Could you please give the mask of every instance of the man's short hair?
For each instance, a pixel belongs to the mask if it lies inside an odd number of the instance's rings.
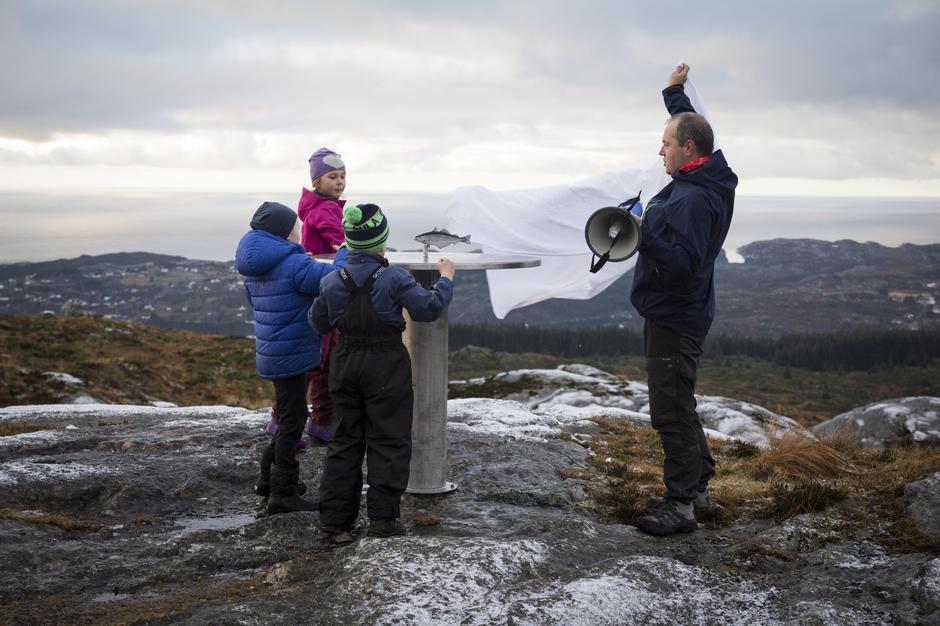
[[[703,116],[690,112],[676,114],[672,119],[676,120],[675,135],[679,144],[683,145],[688,141],[693,141],[696,147],[697,156],[710,156],[714,150],[714,135],[711,126]]]

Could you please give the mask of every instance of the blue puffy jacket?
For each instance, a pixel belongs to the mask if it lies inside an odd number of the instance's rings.
[[[697,337],[705,337],[715,316],[714,264],[730,228],[737,179],[719,149],[707,162],[687,172],[676,172],[671,183],[648,202],[641,228],[641,242],[632,286],[631,301],[641,316],[661,326]],[[671,115],[694,111],[681,86],[673,86],[663,91],[665,103]]]
[[[320,336],[309,327],[307,313],[314,299],[319,293],[320,280],[335,269],[344,266],[347,253],[345,247],[338,251],[334,265],[318,262],[307,256],[303,247],[262,230],[251,230],[240,239],[236,252],[237,271],[245,277],[244,284],[254,312],[254,325],[256,341],[256,368],[260,377],[268,379],[283,379],[300,375],[316,367],[320,359]]]

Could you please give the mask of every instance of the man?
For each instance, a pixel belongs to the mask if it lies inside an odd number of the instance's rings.
[[[697,529],[696,515],[715,511],[707,487],[715,469],[696,410],[694,390],[698,361],[715,312],[714,265],[730,226],[737,178],[727,164],[721,151],[713,151],[714,137],[709,122],[695,112],[683,89],[690,69],[683,63],[672,72],[662,93],[671,117],[664,131],[660,153],[672,181],[649,202],[641,224],[641,240],[630,301],[644,318],[644,339],[652,426],[660,435],[664,451],[665,501],[638,521],[639,529],[660,536]]]

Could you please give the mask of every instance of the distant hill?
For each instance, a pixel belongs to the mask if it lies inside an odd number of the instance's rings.
[[[746,262],[730,264],[722,252],[716,265],[716,287],[718,312],[712,333],[765,337],[806,332],[828,332],[854,330],[918,329],[940,325],[940,245],[908,245],[892,248],[869,242],[840,241],[834,242],[804,239],[777,239],[751,243],[738,250]],[[632,270],[592,300],[550,300],[510,312],[504,322],[540,326],[580,326],[614,324],[640,328],[641,320],[629,302],[633,274]],[[452,323],[495,323],[483,272],[460,273],[450,316]]]
[[[940,326],[940,244],[888,247],[870,242],[777,239],[750,243],[739,250],[746,262],[731,264],[722,254],[716,266],[718,313],[713,332],[752,336],[777,336],[790,333],[926,328]],[[44,311],[59,312],[67,301],[83,311],[165,327],[234,335],[251,334],[250,310],[233,263],[204,261],[144,253],[121,253],[39,263],[0,264],[0,313],[38,314]],[[629,303],[632,270],[592,300],[554,299],[511,312],[502,323],[493,316],[483,271],[460,271],[449,320],[462,324],[499,323],[581,327],[611,324],[639,328],[640,319]]]

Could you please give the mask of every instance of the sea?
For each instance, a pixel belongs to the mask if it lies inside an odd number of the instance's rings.
[[[246,230],[255,208],[265,200],[278,201],[295,208],[299,194],[249,194],[150,192],[110,194],[62,194],[0,193],[0,262],[40,261],[125,251],[141,251],[220,261],[231,260],[238,240]],[[748,242],[777,238],[871,241],[888,246],[940,243],[940,198],[839,198],[739,196],[725,248],[732,260],[745,261],[734,253]],[[413,237],[434,227],[447,227],[446,210],[451,194],[437,193],[379,193],[352,200],[377,202],[388,215],[391,227],[390,246],[399,250],[417,248]]]

